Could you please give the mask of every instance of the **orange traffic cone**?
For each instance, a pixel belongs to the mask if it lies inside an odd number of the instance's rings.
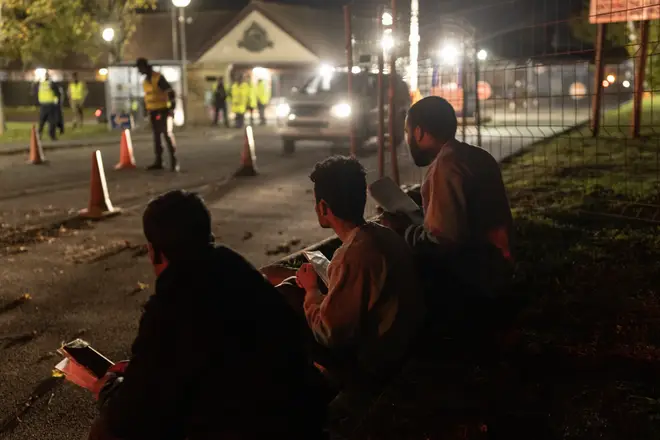
[[[119,163],[115,167],[116,170],[130,168],[136,168],[135,158],[134,158],[131,135],[129,129],[125,129],[122,133],[120,144],[120,156]]]
[[[252,127],[248,125],[245,129],[245,136],[244,145],[241,156],[241,166],[234,176],[256,176],[257,174],[255,163],[256,162],[255,145]]]
[[[35,125],[33,125],[31,131],[29,153],[29,162],[33,164],[41,164],[45,163],[45,160],[43,150],[40,139],[37,133]]]
[[[118,214],[122,211],[118,208],[113,206],[110,201],[101,153],[98,149],[92,156],[92,168],[90,186],[90,198],[88,208],[84,209],[79,212],[80,217],[90,219],[96,220]]]

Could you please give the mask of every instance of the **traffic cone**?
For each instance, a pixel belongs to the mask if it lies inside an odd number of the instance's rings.
[[[120,156],[119,163],[115,166],[115,170],[130,168],[136,168],[135,158],[134,158],[131,135],[129,129],[125,129],[122,133],[120,144]]]
[[[101,152],[97,149],[92,157],[92,168],[90,186],[90,198],[88,208],[84,209],[79,212],[80,217],[95,220],[119,214],[122,211],[118,208],[113,206],[109,196],[102,158]]]
[[[245,129],[244,145],[241,156],[241,167],[236,171],[235,176],[256,176],[257,174],[255,163],[256,162],[255,145],[252,128],[249,124]]]
[[[45,163],[45,160],[43,150],[40,139],[37,133],[36,127],[37,126],[33,125],[31,131],[29,153],[29,162],[33,164],[41,164]]]

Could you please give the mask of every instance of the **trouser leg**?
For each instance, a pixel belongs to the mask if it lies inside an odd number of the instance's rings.
[[[225,127],[229,128],[229,118],[227,104],[225,101],[222,106],[223,118]]]
[[[49,135],[52,141],[57,139],[56,132],[57,126],[59,125],[58,120],[59,116],[58,111],[58,105],[48,105],[48,115]]]
[[[40,105],[39,112],[39,118],[38,131],[40,138],[42,135],[45,124],[49,121],[49,110],[47,106],[45,105]]]
[[[165,125],[165,129],[163,134],[170,158],[170,169],[174,171],[174,170],[178,169],[178,163],[176,155],[176,143],[173,131],[173,118],[167,114],[163,115],[166,122]]]
[[[162,156],[163,152],[162,139],[162,134],[164,133],[165,129],[166,122],[160,113],[156,112],[151,112],[150,115],[151,126],[153,135],[155,160],[153,165],[156,167],[162,167]]]

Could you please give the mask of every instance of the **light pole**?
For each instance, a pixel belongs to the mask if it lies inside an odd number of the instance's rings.
[[[3,135],[5,130],[4,104],[2,96],[2,80],[0,77],[0,135]],[[3,2],[4,1],[0,0],[0,31],[3,23],[3,16],[2,12],[3,6]]]
[[[411,0],[411,11],[410,34],[409,38],[410,48],[409,82],[411,92],[415,93],[418,89],[418,67],[419,45],[420,40],[419,29],[419,0]]]
[[[177,7],[179,12],[178,16],[179,24],[179,33],[181,40],[181,55],[182,101],[184,121],[187,119],[187,99],[188,91],[187,68],[186,27],[185,9],[191,2],[191,0],[172,0],[173,6]]]
[[[112,122],[110,117],[112,104],[111,101],[111,93],[109,72],[109,68],[112,63],[112,43],[115,37],[115,30],[111,27],[105,27],[102,32],[102,37],[104,41],[108,44],[110,50],[108,52],[108,74],[106,75],[104,91],[105,91],[105,114],[106,116],[108,129],[111,130],[112,128]]]

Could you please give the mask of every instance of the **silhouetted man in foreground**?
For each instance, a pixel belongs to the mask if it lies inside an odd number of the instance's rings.
[[[278,293],[249,262],[229,248],[214,243],[209,212],[199,196],[181,191],[172,191],[152,201],[144,212],[143,223],[150,258],[157,276],[155,291],[145,306],[137,337],[133,343],[131,361],[114,366],[99,385],[101,414],[92,428],[90,440],[112,439],[133,440],[151,439],[166,440],[256,439],[275,438],[304,440],[321,438],[325,412],[315,393],[315,379],[318,373],[307,359],[299,326],[294,313]]]

